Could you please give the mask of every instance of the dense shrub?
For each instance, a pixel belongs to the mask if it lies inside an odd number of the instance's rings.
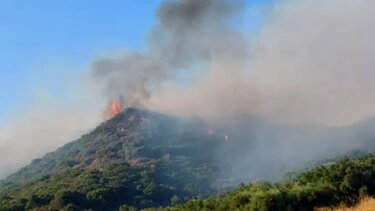
[[[362,195],[375,195],[375,155],[355,160],[343,159],[336,163],[326,166],[322,166],[310,171],[301,174],[292,180],[272,185],[264,182],[254,183],[241,187],[235,191],[218,198],[198,199],[191,200],[182,205],[160,209],[167,211],[216,210],[257,210],[261,211],[274,210],[312,210],[316,207],[329,206],[334,206],[343,203],[350,205],[357,203]]]

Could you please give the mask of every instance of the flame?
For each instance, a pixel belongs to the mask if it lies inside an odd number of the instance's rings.
[[[114,101],[110,103],[108,107],[107,116],[108,119],[112,118],[116,116],[122,112],[123,108],[123,104],[119,101]]]
[[[224,134],[224,139],[225,141],[229,141],[230,139],[227,133]]]

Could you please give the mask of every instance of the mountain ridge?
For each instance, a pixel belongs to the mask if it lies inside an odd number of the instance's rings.
[[[100,125],[91,132],[74,141],[67,144],[55,151],[47,154],[43,157],[35,160],[29,165],[5,179],[2,183],[0,202],[6,203],[3,207],[7,207],[11,210],[26,210],[43,207],[46,209],[57,210],[68,206],[64,197],[79,197],[82,202],[78,203],[81,208],[99,210],[115,210],[123,204],[140,208],[165,205],[169,205],[174,196],[182,201],[195,196],[208,196],[214,192],[217,167],[212,156],[216,153],[210,151],[215,149],[220,140],[214,135],[207,133],[202,123],[196,120],[187,120],[182,121],[168,116],[133,108],[128,108],[123,113]]]
[[[172,205],[185,202],[192,198],[202,198],[231,190],[240,183],[260,178],[280,178],[286,173],[302,167],[307,171],[306,164],[310,168],[337,160],[340,154],[346,154],[345,149],[355,149],[347,137],[355,137],[359,134],[366,134],[363,140],[359,139],[357,145],[370,144],[365,150],[351,151],[351,157],[357,157],[375,152],[371,139],[372,133],[367,134],[369,127],[358,126],[352,130],[348,128],[329,130],[319,133],[317,129],[310,131],[311,137],[306,131],[255,119],[241,119],[241,121],[223,124],[211,125],[200,119],[184,119],[136,108],[127,108],[124,112],[101,124],[90,132],[41,158],[33,160],[31,164],[14,173],[0,183],[0,210],[59,210],[71,206],[76,210],[117,210],[122,206],[139,209]],[[304,153],[297,150],[310,145],[311,157],[317,157],[317,150],[323,147],[316,143],[318,136],[324,141],[333,139],[335,143],[348,144],[329,156],[323,156],[315,163],[307,163],[308,159],[299,159],[296,164],[292,159]],[[287,149],[292,147],[290,156],[280,149]],[[293,162],[285,163],[285,157],[290,158]],[[328,151],[336,145],[326,145],[331,148],[322,150]],[[267,152],[267,155],[258,154]]]

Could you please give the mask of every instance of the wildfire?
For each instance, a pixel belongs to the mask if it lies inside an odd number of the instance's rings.
[[[107,114],[107,118],[109,118],[109,119],[114,117],[121,113],[123,109],[123,103],[119,101],[114,101],[110,103],[108,107]]]

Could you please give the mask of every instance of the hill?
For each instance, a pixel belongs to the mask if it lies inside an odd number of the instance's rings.
[[[328,206],[333,207],[342,204],[353,205],[359,202],[360,198],[368,195],[375,196],[375,156],[371,155],[360,159],[350,160],[346,158],[334,164],[319,167],[301,174],[291,180],[273,184],[266,182],[260,182],[243,185],[236,190],[219,197],[213,197],[205,199],[194,199],[184,204],[173,207],[158,209],[148,209],[148,211],[156,210],[163,211],[178,211],[213,210],[217,211],[236,210],[291,210],[313,210],[318,207]]]
[[[36,208],[55,210],[70,206],[77,207],[77,209],[112,210],[118,210],[119,206],[125,204],[139,208],[167,205],[171,204],[171,200],[186,200],[192,197],[201,197],[210,195],[214,190],[217,167],[213,161],[214,151],[223,140],[217,136],[207,133],[201,122],[193,120],[189,121],[183,121],[167,116],[131,108],[127,110],[122,114],[104,123],[91,132],[40,159],[35,160],[29,165],[2,181],[1,189],[0,210],[28,210]]]
[[[284,174],[293,170],[307,170],[313,167],[336,161],[343,154],[349,154],[352,159],[374,152],[372,121],[365,123],[343,128],[294,127],[276,124],[252,117],[237,118],[233,121],[211,124],[198,119],[183,119],[139,109],[129,108],[122,113],[103,123],[91,132],[33,162],[0,182],[0,210],[99,210],[138,209],[168,206],[186,202],[193,198],[203,198],[232,190],[240,183],[260,179],[271,181],[279,180]],[[269,183],[261,183],[257,185],[249,185],[250,191],[263,190],[268,187],[271,191],[280,191]],[[287,176],[294,178],[296,172]]]

